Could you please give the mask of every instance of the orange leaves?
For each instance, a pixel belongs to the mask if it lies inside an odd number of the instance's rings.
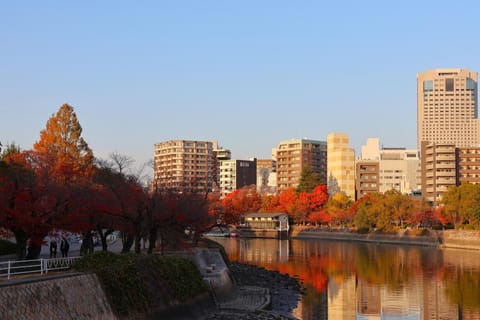
[[[240,215],[250,212],[281,212],[286,213],[299,222],[307,222],[309,217],[312,212],[319,211],[323,209],[328,199],[327,187],[324,185],[319,185],[310,192],[305,192],[297,193],[294,188],[289,188],[274,196],[259,195],[254,188],[250,187],[240,189],[226,195],[221,201],[215,200],[215,204],[210,203],[210,213],[217,216],[223,216],[226,223],[234,223],[239,221]]]
[[[322,211],[316,211],[311,213],[309,219],[310,222],[315,223],[320,223],[318,224],[326,223],[328,224],[332,222],[333,220],[333,216],[324,210],[320,210]]]
[[[223,212],[223,219],[225,223],[235,223],[239,221],[241,215],[245,213],[252,212],[258,212],[262,205],[261,199],[259,195],[256,191],[255,186],[251,187],[247,187],[240,189],[234,191],[226,195],[220,202],[220,208],[217,207],[216,212]]]
[[[277,194],[278,200],[278,205],[274,208],[274,212],[284,212],[290,214],[288,215],[293,215],[297,212],[296,211],[297,194],[294,188],[289,188],[279,194]]]
[[[310,200],[310,206],[312,210],[318,209],[324,206],[328,200],[328,195],[327,186],[325,185],[319,185],[314,188],[314,189],[310,194],[309,196]]]
[[[40,132],[40,140],[34,144],[34,150],[39,154],[44,156],[49,162],[49,168],[51,171],[51,178],[61,179],[61,181],[75,181],[82,177],[90,177],[93,173],[93,153],[81,136],[82,129],[78,121],[75,113],[72,107],[67,104],[63,104],[60,108],[57,113],[48,120],[45,129]]]

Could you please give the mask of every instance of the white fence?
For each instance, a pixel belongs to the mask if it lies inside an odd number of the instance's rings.
[[[9,280],[12,275],[34,274],[35,273],[46,274],[50,271],[65,270],[70,268],[74,261],[81,257],[68,257],[66,258],[44,259],[10,261],[0,262],[0,278],[5,277]]]

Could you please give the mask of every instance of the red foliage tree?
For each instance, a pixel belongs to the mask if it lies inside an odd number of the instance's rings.
[[[29,249],[28,258],[36,258],[39,254],[43,239],[55,226],[60,215],[64,213],[68,205],[70,190],[67,186],[61,185],[50,179],[49,169],[41,166],[46,163],[41,156],[33,152],[22,152],[8,155],[0,162],[0,225],[14,234],[18,248],[17,255],[20,260],[27,255],[26,248],[29,242]]]
[[[256,186],[250,186],[240,189],[236,190],[226,195],[221,202],[221,206],[223,210],[223,222],[227,224],[238,223],[242,214],[250,212],[258,212],[262,205],[260,197],[256,190]]]

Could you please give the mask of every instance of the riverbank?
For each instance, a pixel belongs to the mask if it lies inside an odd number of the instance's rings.
[[[292,312],[297,306],[302,294],[302,287],[298,279],[282,274],[277,271],[272,271],[251,265],[235,262],[231,262],[230,268],[230,272],[237,285],[242,286],[256,286],[269,289],[271,297],[271,310],[264,310],[254,312],[250,311],[226,310],[218,311],[202,319],[205,320],[219,320],[240,319],[245,320],[249,319],[276,320],[296,319],[292,316]]]
[[[476,250],[480,250],[480,231],[474,230],[433,230],[417,235],[413,231],[402,230],[394,234],[388,234],[374,233],[362,234],[351,232],[347,230],[343,231],[327,231],[324,229],[308,227],[309,226],[293,226],[290,235],[292,239],[318,239],[361,242],[408,245],[427,246],[431,247]]]

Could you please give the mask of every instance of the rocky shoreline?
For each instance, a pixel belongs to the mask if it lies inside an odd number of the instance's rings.
[[[291,313],[298,304],[302,294],[302,286],[298,279],[285,274],[282,274],[277,271],[272,271],[251,265],[244,264],[236,262],[232,262],[229,269],[237,285],[257,286],[270,289],[271,298],[271,310],[253,312],[243,311],[218,311],[203,319],[208,320],[220,320],[235,319],[248,320],[252,319],[275,320],[295,319]]]

